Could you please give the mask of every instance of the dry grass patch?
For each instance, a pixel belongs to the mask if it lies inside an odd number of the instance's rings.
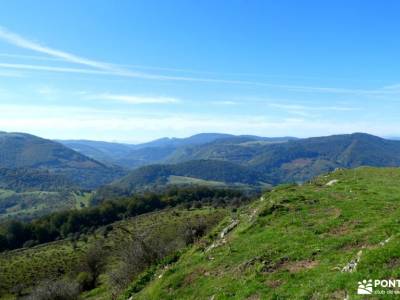
[[[319,264],[319,262],[315,260],[301,260],[303,261],[288,262],[283,265],[282,268],[287,269],[289,272],[294,273],[300,272],[300,271],[314,268],[315,267]]]

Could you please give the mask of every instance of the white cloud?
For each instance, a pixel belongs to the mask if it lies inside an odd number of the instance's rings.
[[[109,75],[110,73],[103,71],[87,69],[75,68],[61,67],[45,66],[41,65],[21,64],[0,63],[0,68],[11,69],[23,70],[34,71],[39,71],[67,73],[73,73],[90,74]]]
[[[105,94],[90,95],[85,97],[88,99],[98,99],[116,101],[131,104],[169,104],[176,103],[180,102],[180,100],[176,98],[168,97],[159,97],[161,96],[154,97],[135,95],[125,95],[117,94],[103,93]]]
[[[114,71],[113,67],[107,64],[92,60],[80,57],[70,53],[51,48],[44,46],[39,43],[31,41],[27,39],[0,26],[0,38],[9,43],[18,47],[33,50],[33,51],[49,55],[53,57],[59,58],[72,63],[75,63],[92,67],[105,70]]]

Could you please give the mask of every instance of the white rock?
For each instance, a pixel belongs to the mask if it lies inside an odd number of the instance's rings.
[[[335,179],[333,180],[332,180],[327,183],[326,182],[326,186],[331,186],[339,182],[339,180]]]

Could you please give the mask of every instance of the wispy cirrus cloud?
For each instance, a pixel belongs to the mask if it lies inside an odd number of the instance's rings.
[[[54,57],[62,59],[69,62],[84,65],[95,68],[100,69],[112,71],[117,71],[111,65],[81,57],[67,52],[51,48],[29,40],[0,26],[0,38],[5,41],[9,43],[18,47],[27,49]]]
[[[108,75],[151,80],[180,81],[240,85],[250,85],[278,89],[295,92],[333,94],[359,96],[384,97],[387,96],[400,96],[400,91],[395,84],[396,88],[384,87],[373,89],[362,89],[352,88],[330,87],[309,86],[297,85],[275,84],[265,82],[246,80],[235,80],[216,78],[206,78],[182,76],[176,76],[155,74],[144,72],[132,71],[131,69],[118,65],[108,63],[87,58],[65,51],[46,46],[39,42],[36,42],[29,39],[0,26],[0,40],[20,48],[31,50],[38,53],[47,55],[54,59],[87,67],[85,68],[74,68],[43,65],[21,64],[0,63],[0,68],[15,70],[23,70],[49,72],[54,72],[75,73],[101,75]],[[202,72],[205,74],[214,74],[211,72]],[[152,68],[155,70],[162,68]],[[40,59],[45,60],[45,58]]]
[[[138,104],[173,104],[181,102],[179,99],[171,97],[155,96],[155,97],[135,95],[111,94],[113,93],[104,93],[102,94],[88,95],[84,98],[90,99],[94,99],[105,100],[115,101],[129,104],[133,104],[137,105]]]
[[[61,67],[57,67],[41,65],[22,64],[4,63],[0,63],[0,68],[11,69],[21,70],[32,71],[44,71],[48,72],[67,73],[93,74],[104,75],[111,74],[108,72],[99,70],[85,69],[77,68]]]

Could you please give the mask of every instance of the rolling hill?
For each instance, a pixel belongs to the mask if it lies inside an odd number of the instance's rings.
[[[400,271],[400,232],[398,228],[399,217],[400,169],[396,168],[379,169],[371,168],[359,168],[352,170],[341,170],[322,176],[302,186],[292,185],[281,186],[266,194],[262,198],[228,218],[215,229],[213,234],[199,242],[184,253],[177,262],[149,270],[136,279],[119,299],[325,299],[391,299],[398,289],[379,286],[373,288],[372,295],[356,295],[360,281],[371,279],[378,280],[398,278]]]
[[[154,245],[165,245],[165,256],[185,247],[188,242],[183,234],[187,228],[202,226],[205,233],[226,216],[228,210],[220,209],[195,209],[197,210],[185,211],[169,210],[151,213],[119,221],[90,233],[82,234],[73,239],[65,239],[29,248],[12,251],[0,252],[0,299],[12,299],[21,298],[19,294],[24,295],[23,299],[44,299],[40,296],[26,296],[35,291],[35,287],[42,285],[48,290],[53,292],[50,287],[58,280],[62,283],[71,278],[78,278],[80,270],[85,270],[84,263],[88,256],[97,263],[95,254],[99,252],[104,260],[100,266],[103,279],[99,288],[101,295],[96,290],[78,299],[106,300],[115,299],[115,293],[120,287],[115,284],[111,284],[106,280],[109,276],[108,270],[118,270],[119,265],[124,262],[124,251],[130,244],[135,236],[146,234],[142,241]],[[144,268],[150,263],[137,261],[138,265],[133,270]],[[48,299],[73,299],[70,297],[55,297],[53,293]]]
[[[303,182],[317,175],[340,167],[351,168],[362,166],[377,166],[381,167],[400,166],[400,141],[388,140],[362,133],[339,135],[292,140],[278,143],[256,142],[233,143],[219,140],[209,144],[196,146],[184,149],[171,155],[166,161],[170,163],[202,159],[207,159],[227,161],[242,165],[262,173],[267,177],[269,183],[276,184],[287,182]]]
[[[206,144],[181,148],[177,149],[164,160],[170,164],[161,164],[142,167],[130,172],[126,177],[100,190],[98,194],[104,194],[105,190],[109,196],[112,189],[117,194],[125,195],[139,190],[164,186],[170,184],[183,184],[187,183],[200,184],[207,184],[204,180],[214,185],[224,183],[229,185],[238,184],[257,188],[284,183],[296,182],[303,183],[320,174],[332,171],[337,168],[353,168],[363,166],[388,167],[400,166],[400,141],[388,140],[366,134],[357,133],[353,134],[290,140],[286,141],[282,140],[256,139],[250,136],[230,137],[216,140]]]
[[[103,164],[85,156],[58,143],[31,135],[22,133],[12,133],[0,132],[0,221],[15,219],[32,219],[56,211],[86,207],[89,203],[90,191],[125,174],[121,168]]]
[[[397,279],[400,273],[400,233],[398,226],[400,215],[400,168],[382,168],[363,167],[349,170],[340,169],[320,176],[302,185],[290,184],[278,186],[252,202],[232,210],[217,210],[207,207],[200,210],[179,208],[156,212],[124,220],[65,239],[14,251],[0,253],[0,295],[12,298],[17,294],[40,294],[40,287],[56,289],[56,282],[81,294],[83,299],[95,300],[117,299],[121,300],[138,299],[292,299],[366,299],[365,295],[357,295],[358,283],[371,278],[380,280]],[[94,261],[103,267],[95,270],[99,280],[95,286],[79,291],[77,286],[66,285],[76,282],[85,283],[85,263]],[[391,299],[398,289],[378,286],[374,287],[368,299]],[[187,233],[195,233],[196,239],[187,239]],[[139,269],[131,267],[142,262]],[[70,289],[61,289],[64,294]],[[113,205],[103,204],[110,209]]]
[[[186,138],[162,138],[152,141],[140,144],[126,144],[97,141],[83,140],[59,140],[57,141],[68,147],[89,157],[107,164],[115,164],[125,168],[133,168],[154,163],[160,162],[177,149],[181,147],[192,145],[198,145],[208,143],[220,138],[232,137],[234,135],[214,133],[202,133]]]
[[[169,185],[205,185],[225,187],[236,187],[241,189],[266,187],[266,183],[262,181],[264,178],[262,174],[243,166],[237,165],[229,162],[206,160],[200,160],[196,161],[190,161],[178,164],[145,166],[132,171],[126,176],[98,189],[92,201],[96,202],[117,197],[126,196],[138,192],[162,189]]]
[[[127,156],[132,149],[133,145],[116,143],[98,141],[82,140],[55,140],[58,142],[69,148],[70,148],[86,156],[106,164],[114,164],[120,158]]]
[[[48,179],[55,180],[56,177],[58,183],[65,182],[65,187],[75,186],[81,188],[92,189],[109,182],[124,174],[122,169],[105,165],[97,161],[87,157],[59,143],[44,139],[31,135],[23,133],[0,133],[0,169],[14,170],[20,174],[24,173],[25,175],[14,180],[19,180],[26,179],[26,185],[32,189],[36,183],[39,190],[42,184],[48,184]],[[47,183],[42,182],[37,178],[43,178]],[[5,170],[0,174],[8,174]],[[7,176],[2,176],[3,179],[7,179]],[[37,176],[33,176],[36,172]]]

